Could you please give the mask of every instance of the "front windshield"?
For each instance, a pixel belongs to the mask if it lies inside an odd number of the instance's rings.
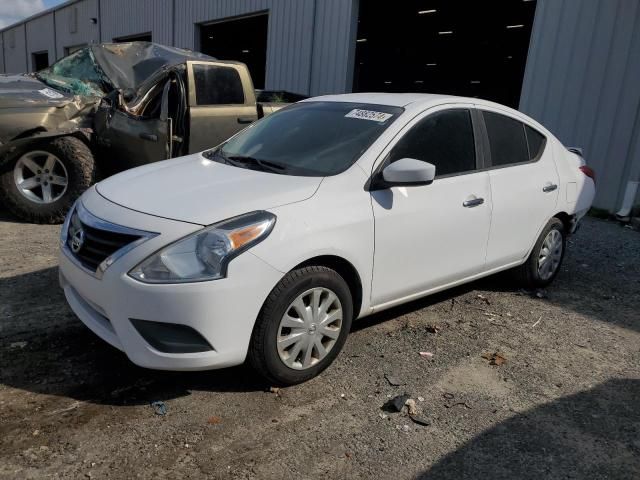
[[[352,165],[404,110],[399,107],[355,103],[318,101],[297,103],[270,115],[241,132],[216,150],[207,152],[207,157],[249,168],[260,168],[283,174],[309,176],[330,176],[343,172]]]
[[[97,65],[93,56],[89,48],[84,48],[64,58],[47,68],[35,73],[36,78],[52,88],[76,95],[87,96],[104,96],[108,91],[108,82]]]

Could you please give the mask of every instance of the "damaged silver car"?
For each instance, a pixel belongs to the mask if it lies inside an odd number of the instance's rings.
[[[259,118],[283,107],[284,103],[258,103],[248,68],[240,62],[220,61],[203,54],[147,42],[90,45],[64,58],[46,69],[32,74],[0,75],[0,198],[4,207],[22,219],[39,223],[59,223],[77,197],[100,177],[135,166],[200,151],[218,144]],[[271,96],[280,101],[288,95],[278,91]],[[260,91],[261,98],[269,98],[269,92]],[[291,94],[293,100],[305,98]]]

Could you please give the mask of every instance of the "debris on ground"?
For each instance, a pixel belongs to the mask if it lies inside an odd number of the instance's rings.
[[[407,407],[408,414],[411,416],[413,415],[417,415],[417,408],[415,400],[414,400],[410,398],[406,400],[405,404]]]
[[[384,374],[385,378],[391,386],[399,386],[404,385],[404,381],[403,383],[399,378],[392,374]]]
[[[484,353],[481,357],[487,360],[488,360],[490,365],[499,366],[503,365],[507,361],[505,357],[498,352],[493,352],[495,353]]]
[[[406,425],[396,425],[396,429],[397,429],[403,432],[408,433],[410,430],[410,426],[405,424]]]
[[[212,416],[207,419],[207,423],[211,425],[216,425],[222,423],[222,418],[214,415],[215,416]]]
[[[150,403],[152,407],[153,408],[156,415],[164,416],[167,412],[167,408],[165,403],[162,401],[154,401]]]
[[[419,425],[424,426],[429,426],[430,424],[430,422],[426,419],[422,417],[420,417],[416,415],[411,415],[410,417],[413,422]]]
[[[48,413],[46,415],[50,416],[57,415],[68,412],[72,410],[74,410],[80,406],[81,402],[80,401],[76,401],[67,407],[55,410]]]
[[[20,341],[16,342],[13,342],[9,344],[9,349],[22,349],[27,346],[28,342],[24,341]]]
[[[383,405],[382,410],[389,412],[401,412],[406,403],[407,400],[410,399],[410,395],[406,393],[405,394],[399,395],[389,400]]]
[[[430,324],[426,326],[426,331],[429,333],[438,334],[441,329],[441,327],[435,324]]]
[[[459,406],[463,406],[467,409],[473,409],[473,407],[465,402],[455,402],[457,403],[448,404],[444,404],[445,408],[451,408],[461,405]]]
[[[541,315],[537,321],[532,325],[532,328],[537,326],[540,322],[542,319],[543,315]]]
[[[534,294],[535,297],[540,299],[544,299],[548,297],[547,291],[543,289],[537,289]]]
[[[491,304],[488,298],[485,296],[481,294],[479,294],[478,293],[477,298],[488,305],[490,305]]]
[[[425,401],[424,397],[420,396],[417,397],[417,398],[419,402],[423,402]]]
[[[421,351],[420,353],[419,351],[419,355],[424,358],[433,358],[434,354],[430,352],[425,351]]]
[[[281,396],[280,391],[281,389],[278,387],[273,387],[273,386],[269,388],[269,392],[274,394],[278,397],[280,397]]]

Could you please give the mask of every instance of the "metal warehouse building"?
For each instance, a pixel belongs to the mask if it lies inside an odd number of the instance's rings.
[[[359,91],[425,91],[483,97],[521,109],[551,129],[566,145],[582,147],[589,164],[597,170],[598,191],[595,206],[617,212],[626,196],[637,203],[639,199],[634,187],[640,178],[640,0],[500,0],[468,2],[460,0],[402,0],[395,2],[376,0],[72,0],[0,31],[0,72],[14,73],[37,70],[89,43],[118,41],[145,40],[202,51],[218,58],[244,61],[250,68],[256,87],[313,95]]]

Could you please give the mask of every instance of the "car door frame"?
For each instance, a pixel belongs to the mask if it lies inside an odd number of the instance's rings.
[[[479,125],[475,105],[471,102],[449,102],[430,106],[418,112],[402,126],[381,150],[373,162],[371,173],[365,185],[365,189],[371,196],[373,221],[376,222],[373,202],[375,201],[371,187],[374,179],[382,174],[382,171],[388,164],[390,154],[395,147],[409,131],[425,118],[440,111],[460,109],[469,111],[472,124],[474,138],[476,170],[438,176],[436,171],[434,182],[443,179],[472,174],[481,173],[486,170],[486,148]],[[469,277],[461,278],[455,281],[390,301],[379,303],[374,298],[375,287],[374,283],[375,277],[375,247],[371,273],[370,303],[374,311],[378,311],[449,288],[455,285],[464,283],[472,278],[483,276],[484,268],[480,268],[477,273]],[[488,203],[492,209],[491,191],[489,182],[489,196]],[[409,188],[421,188],[419,187],[405,187]],[[490,229],[490,224],[486,227]]]
[[[237,129],[230,135],[224,135],[209,144],[210,133],[204,136],[207,140],[206,148],[213,147],[220,143],[258,119],[258,112],[252,80],[247,69],[243,65],[230,62],[222,61],[191,60],[186,62],[187,72],[187,90],[189,127],[188,152],[193,153],[203,149],[204,142],[193,137],[199,135],[198,130],[193,128],[194,118],[193,112],[202,109],[212,112],[234,110],[236,112],[230,112],[230,117],[234,117],[234,121],[237,122]],[[193,69],[194,65],[206,65],[232,69],[237,72],[240,80],[244,99],[244,104],[212,104],[200,105],[197,101],[196,85]]]
[[[475,112],[479,128],[482,134],[482,141],[485,154],[485,164],[484,171],[490,171],[504,169],[534,164],[540,161],[546,150],[548,150],[551,157],[550,163],[555,172],[557,180],[557,187],[560,187],[560,177],[555,160],[555,153],[553,150],[553,142],[549,139],[550,134],[536,125],[528,119],[516,114],[519,112],[511,112],[493,105],[474,104],[473,108]],[[512,119],[525,126],[529,127],[544,137],[544,143],[539,153],[535,158],[525,161],[512,163],[501,165],[493,165],[489,136],[482,111],[498,114]],[[493,269],[499,270],[519,264],[526,260],[533,249],[540,234],[551,216],[550,216],[538,226],[535,237],[531,239],[525,256],[521,260],[509,262],[502,266]],[[557,209],[560,188],[556,188],[555,203]],[[529,142],[525,132],[525,140],[527,144],[527,150],[530,157]]]

